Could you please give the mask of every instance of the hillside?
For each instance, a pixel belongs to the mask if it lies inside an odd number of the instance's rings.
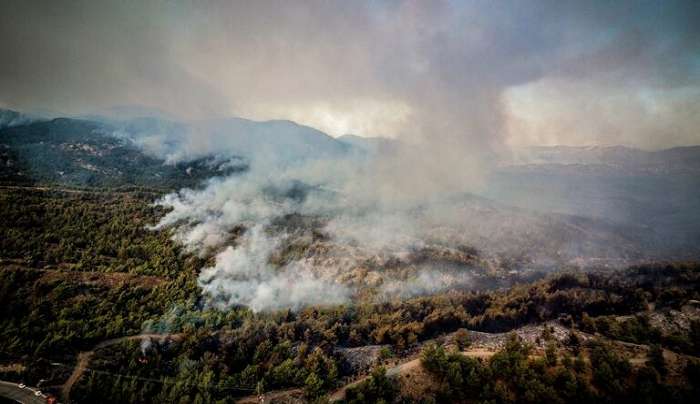
[[[17,126],[27,124],[37,119],[30,116],[16,111],[5,109],[0,109],[0,129],[8,127]]]
[[[43,379],[44,390],[80,403],[107,402],[236,401],[262,391],[284,403],[288,395],[305,402],[332,396],[354,402],[375,402],[378,395],[390,402],[430,397],[440,402],[462,402],[466,394],[481,401],[564,401],[576,394],[582,402],[597,402],[642,394],[666,394],[668,402],[688,402],[696,394],[700,320],[696,309],[700,279],[697,264],[650,264],[619,271],[602,270],[586,273],[574,270],[542,279],[524,279],[504,268],[479,273],[467,287],[458,285],[431,295],[396,299],[375,299],[372,295],[358,296],[353,303],[254,313],[245,306],[222,310],[203,305],[197,274],[210,260],[189,253],[172,240],[168,230],[151,231],[146,228],[166,212],[150,204],[154,195],[147,192],[65,191],[30,189],[3,189],[0,193],[3,218],[0,302],[0,378],[35,386]],[[415,262],[479,262],[474,251],[424,251],[407,258]],[[661,364],[652,356],[659,345],[667,362]],[[403,263],[384,262],[385,270],[399,270]],[[378,370],[370,373],[377,364],[388,368],[386,381]],[[510,330],[522,338],[509,343]],[[576,379],[575,393],[564,383]],[[456,346],[464,358],[453,355]]]
[[[256,402],[260,393],[279,402],[311,402],[329,399],[350,402],[415,402],[424,398],[438,402],[572,402],[598,402],[652,394],[669,398],[669,402],[688,402],[696,393],[700,347],[699,272],[697,263],[652,263],[665,241],[642,223],[524,208],[474,194],[458,194],[424,203],[397,217],[416,226],[409,243],[379,245],[343,236],[364,225],[381,231],[383,217],[334,212],[346,222],[321,211],[295,210],[313,197],[330,204],[332,192],[299,181],[263,182],[262,194],[243,180],[258,157],[282,170],[302,160],[356,156],[357,149],[309,128],[286,121],[259,122],[231,119],[186,124],[155,118],[132,118],[118,122],[95,117],[31,121],[0,129],[3,163],[0,201],[0,343],[0,379],[38,387],[68,403],[115,402]],[[235,298],[250,290],[277,303],[263,307],[245,304]],[[548,177],[525,174],[515,167],[521,188],[536,183],[553,186]],[[213,234],[206,248],[195,249],[183,242],[189,234]],[[191,154],[179,153],[194,130],[202,135],[202,147]],[[621,192],[626,196],[644,184],[621,176]],[[555,174],[580,186],[587,174],[563,172]],[[227,212],[252,205],[239,222],[226,219]],[[269,209],[275,214],[254,222],[252,214]],[[327,281],[325,289],[311,289],[314,277]],[[175,220],[153,227],[174,212]],[[221,292],[230,284],[238,295]]]
[[[517,151],[513,163],[515,165],[531,165],[533,169],[537,167],[545,169],[551,165],[570,166],[588,166],[593,167],[602,172],[606,170],[620,174],[640,173],[644,172],[649,174],[674,173],[697,173],[700,169],[700,146],[675,147],[668,149],[649,151],[623,146],[551,146],[528,147]]]
[[[497,201],[503,201],[527,210],[585,217],[616,225],[636,226],[644,228],[638,235],[647,237],[647,244],[669,256],[696,257],[700,251],[694,241],[700,239],[700,167],[700,147],[681,147],[651,152],[619,146],[611,147],[572,147],[559,146],[532,148],[522,152],[517,159],[501,166],[491,174],[482,194]]]
[[[70,186],[96,186],[100,187],[139,186],[175,189],[194,186],[211,177],[227,175],[244,169],[251,162],[280,165],[291,164],[307,158],[337,158],[348,152],[350,147],[317,130],[287,121],[258,122],[237,118],[189,123],[182,123],[155,118],[135,118],[122,121],[96,117],[89,120],[68,118],[32,121],[13,111],[3,111],[0,129],[0,183],[51,184]],[[201,143],[194,153],[186,154],[181,153],[193,140]]]
[[[165,160],[147,154],[128,140],[113,135],[114,128],[97,122],[65,118],[33,122],[0,129],[0,182],[7,184],[20,184],[109,187],[130,186],[140,186],[170,189],[196,185],[205,179],[218,175],[225,175],[233,171],[214,159],[206,158],[174,164],[165,164]]]
[[[0,379],[42,387],[43,391],[76,403],[107,402],[236,401],[261,391],[278,402],[309,402],[327,397],[354,402],[374,402],[379,395],[391,403],[431,396],[439,402],[462,402],[465,393],[479,400],[566,400],[572,393],[561,380],[577,380],[579,402],[593,402],[646,393],[665,396],[667,402],[690,402],[696,393],[700,320],[697,310],[699,275],[697,264],[651,264],[620,271],[571,272],[540,279],[545,274],[512,272],[517,263],[482,258],[477,250],[428,247],[399,259],[365,261],[366,268],[358,270],[356,280],[372,278],[371,274],[398,275],[422,295],[390,297],[371,293],[357,295],[352,303],[256,312],[240,305],[223,311],[204,304],[198,279],[201,269],[212,264],[212,257],[197,257],[174,241],[170,229],[152,231],[147,228],[167,212],[151,203],[160,192],[125,190],[118,191],[12,187],[0,189],[0,206],[3,219],[0,265]],[[447,275],[469,274],[468,283],[453,282],[445,289],[433,289],[420,284],[441,279],[411,276],[411,268],[423,265],[449,268]],[[270,228],[280,232],[306,228],[305,218],[289,217]],[[294,259],[308,244],[284,246],[279,262]],[[323,236],[311,228],[304,239],[324,244]],[[657,344],[662,347],[665,365],[653,357]],[[386,379],[373,367],[379,365],[388,368]],[[523,338],[508,344],[509,331]],[[464,359],[451,353],[463,344]],[[462,328],[468,329],[466,340],[458,336]],[[597,372],[609,366],[613,373]]]

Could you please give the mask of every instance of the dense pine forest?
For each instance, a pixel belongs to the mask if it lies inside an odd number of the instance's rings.
[[[404,0],[225,0],[0,0],[0,403],[33,404],[331,404],[697,404],[700,397],[700,1]]]
[[[0,273],[0,379],[43,385],[58,396],[66,393],[63,385],[88,354],[89,360],[67,394],[71,402],[231,402],[250,395],[287,390],[305,400],[326,400],[338,389],[358,379],[345,393],[348,402],[415,400],[401,387],[402,379],[388,376],[386,370],[408,359],[419,358],[425,373],[421,383],[431,387],[420,394],[425,400],[466,402],[588,402],[601,401],[658,402],[661,398],[677,402],[690,401],[699,385],[700,323],[696,317],[682,318],[683,326],[663,328],[652,317],[661,312],[683,313],[698,309],[700,297],[700,266],[690,263],[640,265],[624,270],[570,271],[504,289],[456,291],[404,300],[360,300],[356,304],[254,313],[243,306],[222,312],[202,304],[196,274],[210,258],[196,256],[171,240],[169,230],[148,230],[165,211],[151,204],[161,193],[146,189],[105,190],[13,188],[0,189],[2,269]],[[510,335],[493,356],[478,359],[460,354],[482,333]],[[545,326],[534,344],[512,333],[529,325],[556,324],[566,330],[566,338],[554,339]],[[346,352],[377,346],[377,358],[363,367],[352,363]],[[615,344],[632,344],[649,350],[642,362],[626,356]]]

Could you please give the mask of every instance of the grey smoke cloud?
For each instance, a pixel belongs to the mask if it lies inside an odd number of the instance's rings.
[[[349,153],[345,158],[301,160],[292,165],[253,164],[248,172],[212,180],[201,190],[186,189],[167,195],[157,203],[171,210],[152,229],[174,228],[174,239],[203,256],[215,256],[216,264],[200,271],[199,284],[209,305],[224,309],[241,304],[259,311],[348,302],[360,291],[372,286],[381,298],[407,297],[455,288],[468,288],[472,283],[470,271],[450,263],[415,264],[411,254],[424,248],[433,248],[458,254],[461,247],[472,246],[482,251],[484,257],[495,256],[511,257],[523,254],[535,265],[549,266],[579,257],[627,258],[629,241],[614,234],[607,235],[579,220],[568,223],[551,216],[505,208],[497,203],[462,193],[462,189],[444,190],[431,195],[416,182],[413,193],[384,193],[377,189],[377,184],[392,189],[390,177],[374,172],[376,162],[385,158],[376,154],[373,159]],[[288,221],[291,214],[307,221],[301,228],[289,231],[275,223]],[[390,260],[408,265],[399,272],[381,270]],[[312,234],[316,231],[323,235],[320,240]]]
[[[464,272],[451,272],[432,269],[424,269],[408,279],[396,280],[390,280],[382,285],[380,289],[381,296],[388,298],[407,298],[416,296],[432,294],[451,289],[469,287],[473,282],[471,276]]]
[[[421,201],[415,199],[384,200],[382,194],[373,192],[374,176],[357,168],[368,162],[358,155],[350,154],[344,158],[329,160],[314,159],[281,166],[271,161],[252,165],[250,171],[221,179],[214,179],[202,190],[186,189],[167,195],[156,203],[171,209],[152,229],[175,228],[174,239],[186,246],[189,250],[204,255],[215,254],[216,265],[201,269],[199,284],[209,305],[222,309],[243,304],[255,311],[302,307],[311,304],[333,304],[346,302],[357,290],[339,281],[343,274],[357,268],[366,257],[384,252],[397,257],[422,244],[424,233],[415,228],[417,220],[409,210]],[[322,230],[330,239],[331,245],[354,246],[338,254],[308,253],[282,265],[273,265],[272,261],[288,243],[312,243],[308,235],[269,230],[270,224],[291,214],[326,219]],[[397,282],[386,294],[404,296],[418,293],[438,286],[423,286],[416,292],[417,286],[408,282],[404,288]],[[294,184],[302,184],[309,191],[300,198],[288,195]],[[233,241],[231,231],[240,226],[246,227],[243,235]],[[430,276],[421,279],[434,279]]]
[[[210,299],[208,303],[223,310],[234,305],[244,305],[256,311],[284,308],[296,309],[306,305],[325,305],[338,304],[347,301],[348,291],[344,286],[336,283],[331,279],[324,279],[305,268],[303,262],[295,262],[282,268],[273,268],[268,261],[284,236],[266,234],[262,225],[258,224],[249,229],[235,248],[230,246],[216,256],[216,266],[203,269],[199,277],[199,284],[205,295]]]
[[[139,104],[157,107],[184,119],[237,115],[262,119],[289,118],[341,135],[344,131],[401,136],[436,145],[434,153],[455,160],[454,149],[478,159],[482,151],[500,151],[505,139],[515,144],[543,141],[567,144],[602,142],[655,147],[697,143],[697,90],[700,82],[698,4],[692,1],[644,2],[586,2],[550,1],[526,2],[394,1],[361,3],[314,1],[301,3],[277,1],[243,2],[132,1],[120,2],[91,2],[5,1],[0,6],[0,89],[0,104],[23,109],[48,109],[79,113],[113,105]],[[512,103],[509,90],[538,84],[528,100]],[[658,135],[658,120],[674,127]],[[523,113],[518,110],[531,103],[542,106]],[[655,119],[639,122],[640,114],[653,115]],[[605,125],[589,126],[584,123],[603,119]],[[656,108],[627,107],[651,102]],[[562,108],[548,108],[546,104],[564,104]]]
[[[247,175],[214,181],[202,191],[185,190],[165,197],[160,203],[173,209],[155,228],[176,226],[176,238],[197,253],[217,252],[216,265],[203,270],[199,282],[213,305],[245,304],[257,310],[291,307],[313,302],[327,290],[342,301],[348,292],[324,278],[313,262],[300,260],[272,269],[267,261],[284,236],[272,236],[257,228],[290,212],[330,217],[325,229],[336,241],[358,241],[363,249],[400,253],[421,243],[429,231],[446,226],[471,229],[468,242],[502,241],[533,222],[511,220],[505,229],[496,215],[480,221],[478,209],[457,216],[455,206],[436,207],[435,202],[479,188],[488,170],[509,145],[537,143],[621,143],[650,147],[698,143],[700,70],[700,4],[691,1],[649,2],[458,2],[387,1],[366,3],[325,1],[191,2],[71,2],[3,1],[0,7],[0,104],[25,110],[55,110],[81,114],[115,105],[139,104],[158,108],[190,124],[174,148],[161,147],[173,134],[170,128],[143,140],[142,147],[176,160],[218,149],[231,151],[232,135],[211,126],[197,124],[232,115],[261,119],[288,118],[339,134],[348,131],[400,137],[403,145],[369,160],[319,159],[280,169],[275,151],[258,157]],[[302,201],[276,198],[265,191],[286,186],[298,180],[321,189]],[[219,251],[239,223],[250,228],[237,245]]]

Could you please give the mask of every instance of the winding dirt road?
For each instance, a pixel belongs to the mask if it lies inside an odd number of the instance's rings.
[[[303,397],[303,389],[297,388],[275,391],[268,392],[260,395],[253,395],[247,396],[237,400],[236,403],[241,404],[253,404],[268,403],[272,403],[279,399],[284,399],[293,396]]]
[[[420,357],[403,363],[386,370],[387,377],[395,377],[413,370],[421,366],[420,362]],[[348,384],[337,390],[330,395],[330,402],[342,400],[345,396],[345,393],[348,388],[353,387],[361,383],[371,376],[367,375],[353,382]],[[482,348],[476,348],[470,350],[462,351],[461,353],[466,356],[474,358],[488,359],[496,353],[495,351]],[[531,357],[537,357],[539,356],[533,355]]]
[[[91,351],[82,352],[78,355],[78,359],[75,368],[70,376],[63,385],[61,391],[62,400],[65,402],[69,402],[69,398],[70,392],[73,386],[81,377],[87,369],[87,367],[96,350],[120,343],[126,341],[150,339],[163,341],[167,339],[177,340],[181,338],[183,334],[152,334],[148,333],[111,339],[103,341],[94,346]]]

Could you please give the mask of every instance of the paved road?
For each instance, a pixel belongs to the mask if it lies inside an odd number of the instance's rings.
[[[34,396],[34,392],[38,389],[31,387],[20,388],[18,384],[8,382],[0,381],[0,396],[25,404],[46,404],[46,398]]]

